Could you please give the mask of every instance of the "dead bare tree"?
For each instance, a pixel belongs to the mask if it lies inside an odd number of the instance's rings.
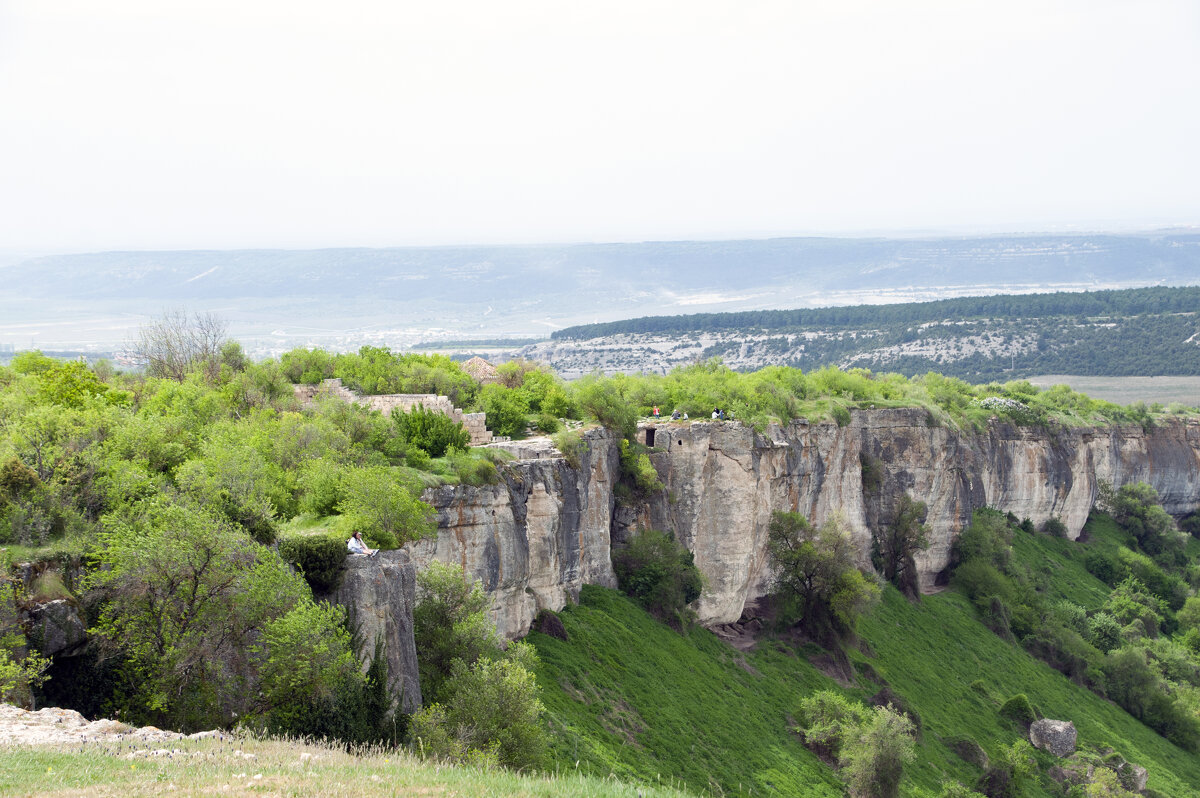
[[[200,368],[215,368],[219,360],[221,344],[226,340],[227,322],[213,313],[194,313],[190,315],[184,309],[165,311],[162,316],[139,329],[131,348],[135,360],[144,366],[148,375],[183,381],[188,374]]]

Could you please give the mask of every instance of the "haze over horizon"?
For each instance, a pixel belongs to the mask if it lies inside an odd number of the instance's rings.
[[[502,6],[471,0],[423,6],[350,1],[333,15],[316,3],[118,0],[100,7],[82,0],[11,0],[0,5],[0,152],[1,251],[28,253],[116,250],[358,247],[744,239],[769,237],[1123,231],[1200,225],[1200,103],[1200,5],[1182,0],[986,4],[937,0],[895,7],[872,3],[619,3],[587,8],[528,0]]]

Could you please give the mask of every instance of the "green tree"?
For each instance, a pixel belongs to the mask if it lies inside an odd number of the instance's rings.
[[[460,568],[435,561],[417,575],[417,602],[413,613],[414,635],[418,656],[422,697],[427,704],[444,701],[449,689],[447,683],[456,661],[471,664],[482,658],[495,658],[501,654],[501,645],[487,612],[491,602],[477,582],[468,582]]]
[[[517,391],[511,390],[499,384],[491,384],[483,387],[479,395],[479,405],[486,414],[486,426],[497,435],[510,436],[522,434],[526,427],[529,406],[526,397]]]
[[[879,599],[879,587],[864,577],[855,564],[855,548],[839,517],[833,517],[816,529],[801,514],[776,511],[768,526],[767,551],[774,576],[772,592],[779,603],[779,619],[785,623],[798,623],[816,637],[830,639],[853,633],[859,616]]]
[[[887,581],[891,582],[903,593],[911,598],[919,597],[919,588],[915,554],[929,547],[928,528],[923,524],[928,512],[924,502],[915,501],[907,494],[903,494],[899,499],[893,520],[881,531],[873,535],[873,563]]]
[[[263,626],[260,640],[251,648],[258,661],[262,710],[270,729],[276,732],[306,733],[312,731],[306,727],[314,712],[334,713],[339,697],[348,691],[361,691],[366,684],[352,647],[352,637],[345,624],[345,608],[302,598],[287,613],[267,621]]]
[[[393,549],[431,533],[435,528],[433,508],[419,499],[421,487],[415,480],[390,467],[370,467],[348,471],[343,482],[342,498],[338,505],[339,511],[348,517],[355,528],[361,531],[371,544],[380,548]]]
[[[685,622],[687,606],[701,597],[702,577],[695,565],[692,552],[677,542],[672,533],[646,529],[637,531],[624,547],[616,550],[613,555],[613,565],[620,588],[658,618],[679,623]]]
[[[151,500],[129,509],[125,514],[106,516],[96,568],[89,575],[89,585],[100,590],[104,600],[95,631],[126,658],[130,689],[117,699],[128,717],[188,729],[221,727],[249,709],[255,677],[251,648],[270,622],[286,614],[309,593],[302,579],[271,551],[255,543],[227,521],[205,509]]]

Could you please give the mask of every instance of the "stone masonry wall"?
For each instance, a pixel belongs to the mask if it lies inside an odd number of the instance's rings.
[[[471,446],[480,446],[492,442],[492,433],[485,427],[485,413],[464,413],[454,406],[449,397],[433,394],[396,394],[364,396],[344,386],[339,378],[323,380],[319,385],[293,385],[295,395],[302,404],[309,404],[320,396],[327,396],[362,405],[380,411],[386,415],[398,408],[403,412],[409,412],[418,405],[442,413],[458,423],[462,423],[469,434]]]

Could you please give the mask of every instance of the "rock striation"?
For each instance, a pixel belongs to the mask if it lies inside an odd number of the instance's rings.
[[[502,468],[503,483],[483,486],[447,486],[427,491],[423,498],[437,510],[437,534],[406,547],[418,569],[435,560],[459,565],[467,575],[479,581],[492,598],[494,619],[500,634],[509,639],[526,634],[539,609],[561,609],[567,601],[576,599],[583,584],[616,585],[609,547],[619,463],[617,439],[605,430],[592,430],[584,434],[586,449],[575,466],[560,455],[546,458],[541,451],[531,458],[512,461]]]
[[[936,425],[922,408],[854,410],[849,424],[795,422],[785,427],[773,426],[761,434],[737,422],[708,421],[656,426],[652,460],[668,490],[625,516],[626,527],[647,526],[672,530],[691,550],[708,583],[696,607],[700,620],[709,625],[732,622],[767,589],[766,526],[773,510],[799,511],[818,524],[839,514],[855,542],[864,565],[869,561],[872,533],[890,521],[903,494],[927,503],[931,546],[917,557],[921,588],[929,591],[948,564],[952,542],[978,508],[993,507],[1040,524],[1053,517],[1063,521],[1072,540],[1079,535],[1104,479],[1118,486],[1144,480],[1155,487],[1168,511],[1179,516],[1200,508],[1200,422],[1170,419],[1147,431],[1138,426],[1073,429],[1023,428],[995,421],[980,431],[963,431]],[[628,530],[613,531],[619,541]]]
[[[853,410],[849,424],[795,422],[760,433],[736,421],[661,422],[640,428],[642,440],[654,429],[651,459],[667,491],[631,506],[618,506],[613,491],[619,477],[617,440],[603,429],[586,432],[589,450],[576,467],[541,450],[504,467],[505,484],[481,487],[450,486],[428,491],[424,497],[438,510],[438,535],[409,547],[418,568],[433,559],[457,563],[489,590],[499,631],[508,638],[524,635],[539,609],[560,609],[585,582],[614,585],[609,548],[641,525],[670,530],[691,549],[707,583],[695,610],[708,626],[734,622],[767,590],[766,529],[773,510],[798,511],[818,523],[840,514],[867,565],[873,531],[890,522],[902,494],[927,503],[931,546],[917,558],[921,587],[930,591],[948,564],[952,542],[978,508],[990,506],[1040,524],[1053,517],[1063,521],[1071,538],[1078,536],[1104,479],[1118,485],[1145,480],[1155,487],[1169,512],[1179,516],[1200,509],[1200,422],[1168,419],[1145,431],[1139,426],[1067,429],[1024,428],[995,420],[981,430],[959,430],[937,425],[921,407]]]

